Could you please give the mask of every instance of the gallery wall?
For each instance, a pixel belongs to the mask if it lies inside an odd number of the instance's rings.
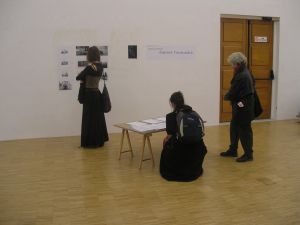
[[[72,90],[62,91],[58,90],[57,49],[61,46],[93,45],[109,45],[108,87],[110,92],[113,109],[107,116],[109,132],[119,132],[112,125],[119,122],[132,121],[157,116],[162,116],[171,110],[167,100],[172,92],[180,90],[184,93],[187,103],[194,107],[211,126],[219,123],[220,62],[220,14],[229,14],[280,17],[278,36],[279,42],[277,71],[275,71],[276,101],[273,105],[273,119],[292,119],[300,110],[300,75],[297,68],[300,56],[300,48],[298,42],[300,35],[299,25],[300,17],[298,11],[300,4],[297,0],[264,0],[242,1],[232,0],[192,1],[168,0],[161,1],[129,0],[116,1],[102,0],[87,1],[71,0],[59,1],[49,0],[39,1],[31,0],[21,1],[1,0],[0,5],[0,64],[1,68],[0,97],[0,140],[43,137],[71,136],[80,134],[82,106],[77,102],[78,85],[73,74],[73,85]],[[196,56],[188,60],[176,59],[151,60],[146,57],[146,49],[148,45],[181,46],[193,46]],[[127,45],[138,45],[138,59],[128,59]]]

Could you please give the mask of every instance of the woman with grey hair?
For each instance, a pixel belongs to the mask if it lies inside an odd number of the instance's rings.
[[[231,87],[223,99],[230,101],[232,106],[232,117],[230,125],[230,145],[228,150],[224,152],[221,152],[220,156],[227,157],[237,157],[238,141],[240,140],[245,153],[239,158],[237,158],[236,162],[244,162],[253,160],[253,134],[251,126],[251,123],[254,118],[254,80],[252,76],[247,68],[247,60],[246,56],[239,52],[235,52],[228,56],[228,61],[232,66],[234,70],[234,75],[231,81]]]

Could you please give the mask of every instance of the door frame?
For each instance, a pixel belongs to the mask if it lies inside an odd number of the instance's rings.
[[[272,96],[271,105],[271,114],[270,119],[262,119],[258,121],[265,121],[276,120],[277,118],[277,112],[278,90],[278,80],[280,76],[279,73],[279,49],[280,39],[279,41],[280,33],[280,17],[271,17],[273,22],[273,70],[275,79],[272,82],[272,89],[271,98]],[[259,20],[263,20],[263,16],[238,15],[230,14],[221,14],[220,17],[220,22],[222,18],[235,19]],[[227,122],[221,122],[221,110],[219,110],[219,119],[219,123],[229,123]],[[221,87],[221,76],[219,76],[220,86],[219,95],[220,97]],[[221,104],[222,100],[223,99],[220,99],[219,104]],[[220,23],[220,33],[221,31],[221,21]],[[220,57],[219,61],[221,61],[221,55],[220,53]],[[221,108],[221,105],[219,105],[219,109]],[[221,65],[220,67],[220,72],[221,70]],[[219,42],[220,43],[221,39]]]

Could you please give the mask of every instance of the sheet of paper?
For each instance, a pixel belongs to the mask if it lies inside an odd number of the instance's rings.
[[[130,126],[135,130],[141,132],[151,131],[153,129],[151,127],[141,126]]]
[[[165,122],[163,122],[152,124],[142,122],[138,121],[135,122],[127,123],[129,125],[135,130],[141,132],[152,131],[165,129],[166,127]]]
[[[126,123],[129,125],[135,130],[141,132],[143,132],[151,130],[151,127],[147,126],[151,124],[148,124],[143,122],[135,121],[136,122]]]
[[[166,124],[164,123],[160,123],[158,124],[152,124],[151,126],[153,131],[154,130],[159,130],[166,129]]]
[[[141,121],[149,124],[157,124],[162,122],[162,121],[155,119],[148,119]]]
[[[136,121],[134,122],[127,123],[128,125],[133,126],[144,126],[148,124],[142,122]]]
[[[166,117],[158,117],[160,118],[156,118],[156,120],[163,122],[167,121],[166,120]]]

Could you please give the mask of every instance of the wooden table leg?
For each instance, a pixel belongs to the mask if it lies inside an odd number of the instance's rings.
[[[142,164],[144,160],[144,153],[146,141],[146,135],[143,136],[142,152],[142,156],[141,157],[139,169],[143,168],[142,167]]]
[[[147,142],[151,157],[152,163],[153,168],[155,166],[153,154],[152,148],[150,140],[150,136],[147,136]]]
[[[151,144],[150,139],[151,134],[146,134],[148,135],[144,135],[143,138],[142,152],[142,156],[141,157],[139,169],[143,168],[142,167],[142,165],[143,161],[150,160],[152,161],[152,166],[154,167],[155,165],[153,153]],[[150,155],[152,157],[145,159],[144,160],[144,155],[146,142],[147,140],[147,145],[149,149]]]
[[[129,135],[129,133],[127,129],[126,131],[126,135],[129,146],[129,149],[131,153],[131,157],[133,157],[133,151],[130,138]]]
[[[120,161],[121,157],[123,147],[124,139],[125,129],[122,129],[121,143],[120,145],[119,158]]]

